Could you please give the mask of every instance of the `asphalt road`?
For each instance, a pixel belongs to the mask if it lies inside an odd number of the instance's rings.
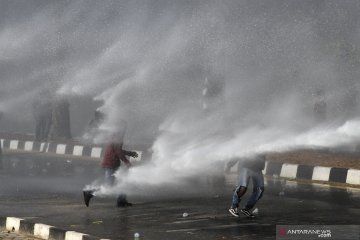
[[[257,205],[259,213],[256,219],[248,219],[244,217],[236,218],[228,214],[227,210],[230,204],[233,186],[236,176],[228,176],[225,183],[219,181],[215,184],[206,184],[202,181],[190,183],[188,190],[178,190],[160,189],[156,191],[150,191],[142,196],[129,196],[129,200],[134,203],[134,207],[122,208],[116,208],[114,197],[93,198],[88,209],[83,202],[82,191],[83,187],[94,179],[103,176],[98,161],[81,159],[68,159],[64,157],[52,157],[45,155],[12,154],[3,156],[0,173],[0,216],[11,216],[23,218],[66,229],[85,233],[104,238],[119,239],[133,239],[134,233],[139,232],[142,239],[176,239],[275,239],[276,225],[360,225],[360,190],[299,183],[277,179],[267,179],[264,196]],[[188,213],[188,217],[183,217],[183,213]]]

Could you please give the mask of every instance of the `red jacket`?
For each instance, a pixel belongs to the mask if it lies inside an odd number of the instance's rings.
[[[118,168],[120,165],[120,160],[124,162],[127,165],[131,164],[130,163],[128,159],[126,158],[124,150],[122,148],[122,144],[111,143],[106,146],[105,151],[101,165],[104,168]]]

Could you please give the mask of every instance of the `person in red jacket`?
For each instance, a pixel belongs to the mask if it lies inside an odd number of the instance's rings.
[[[120,167],[122,162],[128,167],[132,166],[126,156],[134,157],[138,156],[136,152],[123,150],[122,148],[123,144],[123,140],[126,128],[126,123],[122,122],[121,126],[121,130],[117,134],[113,134],[111,138],[111,142],[106,145],[104,155],[102,160],[101,165],[104,170],[105,178],[105,184],[110,186],[114,184],[115,178],[114,174]],[[119,207],[132,206],[132,204],[127,201],[125,194],[120,194],[117,199],[117,206]],[[89,206],[90,199],[94,196],[93,194],[94,190],[86,190],[88,191],[83,191],[84,199],[86,206]]]

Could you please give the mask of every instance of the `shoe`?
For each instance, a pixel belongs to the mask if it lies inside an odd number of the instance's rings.
[[[236,217],[240,217],[239,216],[237,209],[238,208],[231,208],[227,211],[229,211],[229,213]]]
[[[83,195],[85,204],[88,208],[90,200],[94,195],[93,194],[93,191],[89,190],[85,191],[83,191]]]
[[[241,209],[241,213],[242,213],[249,218],[255,218],[255,214],[254,216],[248,209]]]
[[[117,199],[117,207],[127,207],[132,206],[132,203],[128,202],[125,194],[120,194]]]
[[[133,204],[125,200],[126,201],[117,201],[117,207],[129,207],[133,206]]]
[[[125,207],[129,207],[133,206],[133,204],[129,202],[127,202],[123,205],[125,205]]]

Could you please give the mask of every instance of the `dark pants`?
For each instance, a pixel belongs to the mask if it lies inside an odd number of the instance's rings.
[[[115,177],[114,174],[118,168],[104,168],[105,178],[105,183],[110,186],[112,186],[113,185],[115,181]],[[120,206],[126,202],[127,202],[127,198],[125,194],[119,194],[117,198],[117,205]]]

